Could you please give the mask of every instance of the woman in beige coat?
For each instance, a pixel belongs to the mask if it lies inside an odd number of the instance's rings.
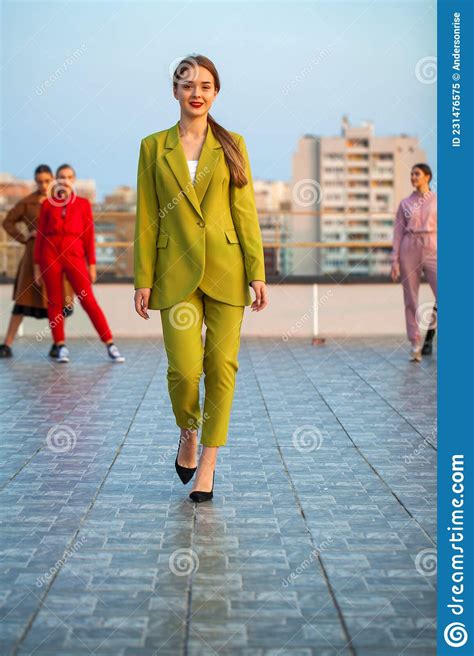
[[[34,279],[33,253],[38,220],[41,204],[46,197],[54,181],[54,176],[49,166],[41,165],[36,168],[34,177],[37,186],[36,190],[22,199],[9,211],[2,224],[8,235],[26,247],[17,270],[12,297],[15,302],[12,312],[4,343],[0,345],[0,357],[12,357],[12,345],[18,330],[25,316],[37,318],[47,318],[47,295],[44,285],[39,286],[35,284]],[[70,316],[73,311],[74,292],[68,280],[64,277],[64,298],[65,306],[63,312],[64,316]],[[48,354],[54,357],[54,344]],[[23,229],[19,227],[23,223]]]

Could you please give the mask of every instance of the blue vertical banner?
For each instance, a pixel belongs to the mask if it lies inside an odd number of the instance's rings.
[[[474,656],[474,514],[474,434],[473,335],[474,329],[473,258],[474,238],[473,93],[474,31],[473,24],[474,0],[441,0],[438,4],[437,108],[438,112],[438,196],[439,288],[438,311],[438,422],[439,426],[438,501],[438,622],[437,630],[438,656],[456,654]]]

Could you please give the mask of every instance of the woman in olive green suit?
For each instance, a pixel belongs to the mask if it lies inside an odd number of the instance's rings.
[[[218,447],[226,444],[238,362],[241,325],[245,306],[251,305],[252,311],[260,311],[267,306],[263,247],[255,202],[252,176],[244,137],[219,126],[208,113],[220,88],[219,76],[212,62],[202,55],[193,55],[181,61],[173,74],[173,92],[180,105],[180,120],[171,127],[142,138],[138,165],[134,265],[135,309],[142,318],[149,319],[148,310],[160,310],[164,342],[168,360],[167,380],[174,415],[181,432],[175,466],[182,481],[186,483],[197,473],[190,496],[195,502],[212,499]],[[203,370],[205,374],[205,400],[202,414],[199,402],[199,383]],[[201,426],[201,457],[196,468],[197,430]],[[206,326],[205,345],[201,336],[203,320]],[[250,287],[255,291],[255,301],[251,300]]]

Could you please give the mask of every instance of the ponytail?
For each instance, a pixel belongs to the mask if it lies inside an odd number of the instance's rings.
[[[222,146],[226,162],[229,169],[231,181],[236,187],[244,187],[248,182],[245,172],[245,163],[244,158],[235,140],[230,133],[216,121],[209,113],[207,117],[209,128]],[[203,55],[197,54],[188,56],[181,60],[176,67],[173,74],[173,84],[175,91],[179,81],[192,79],[197,76],[197,69],[200,65],[205,68],[210,72],[214,79],[215,88],[220,91],[220,79],[216,68],[212,61]]]

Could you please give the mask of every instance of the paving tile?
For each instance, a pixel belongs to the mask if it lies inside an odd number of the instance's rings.
[[[414,564],[418,553],[436,545],[436,354],[414,368],[396,338],[329,340],[324,347],[313,347],[304,339],[243,338],[228,445],[220,451],[213,502],[194,507],[174,472],[177,432],[166,386],[166,358],[161,340],[121,339],[127,362],[119,368],[97,358],[96,345],[90,340],[70,340],[74,356],[69,365],[59,370],[46,360],[41,343],[19,339],[15,357],[0,378],[2,482],[0,565],[2,645],[21,654],[70,656],[89,653],[122,656],[213,655],[248,656],[435,656],[436,577],[419,575]]]

